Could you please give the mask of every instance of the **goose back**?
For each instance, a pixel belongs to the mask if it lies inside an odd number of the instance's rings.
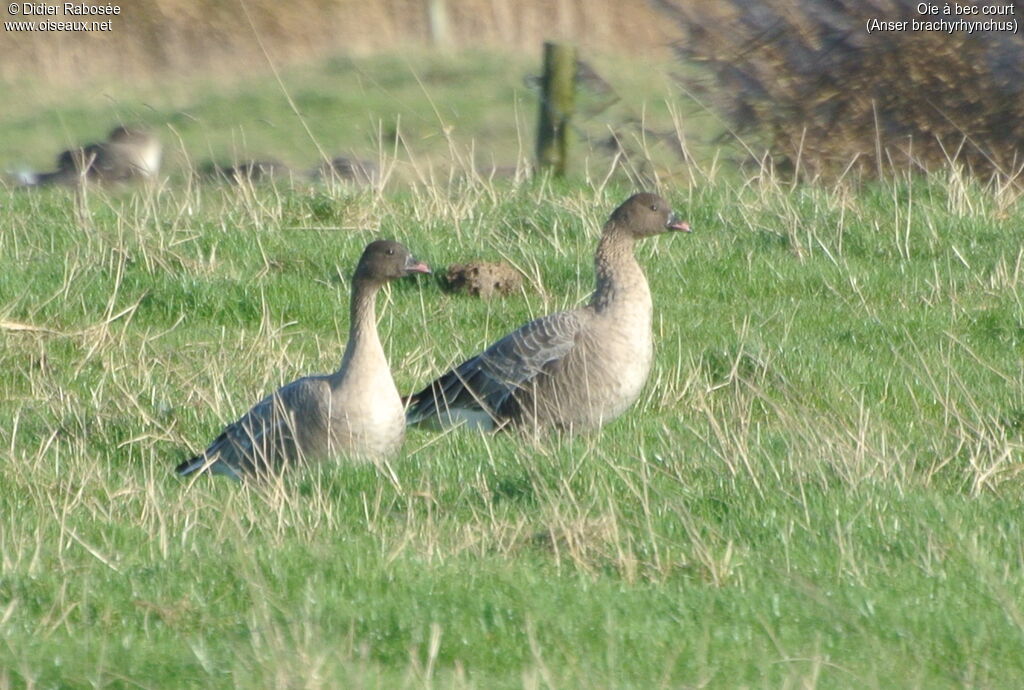
[[[407,422],[414,424],[430,420],[446,425],[465,420],[480,429],[495,429],[508,423],[581,429],[599,427],[622,414],[639,397],[653,363],[652,299],[646,278],[633,253],[636,240],[671,230],[689,231],[689,225],[677,221],[666,201],[652,194],[636,194],[617,208],[605,225],[595,255],[595,289],[587,306],[537,319],[511,333],[408,398]]]

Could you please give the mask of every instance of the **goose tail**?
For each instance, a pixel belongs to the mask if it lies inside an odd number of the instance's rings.
[[[180,476],[188,476],[202,470],[208,464],[205,454],[200,454],[189,459],[179,464],[175,469],[176,474]]]

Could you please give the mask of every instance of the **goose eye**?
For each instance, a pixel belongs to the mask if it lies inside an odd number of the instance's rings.
[[[390,248],[386,250],[387,255],[394,255],[394,249],[392,248]]]
[[[654,204],[650,207],[652,211],[658,211],[658,206],[655,204]]]

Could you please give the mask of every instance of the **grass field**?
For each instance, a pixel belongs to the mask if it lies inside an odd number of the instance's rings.
[[[598,434],[537,437],[411,430],[402,455],[385,468],[339,463],[294,472],[277,485],[243,486],[215,479],[182,482],[170,471],[258,398],[287,380],[336,367],[347,332],[348,275],[363,246],[374,236],[396,237],[434,267],[469,258],[507,259],[527,276],[523,294],[488,303],[443,292],[432,278],[403,281],[381,295],[381,330],[399,388],[406,392],[530,317],[584,301],[592,285],[591,258],[601,222],[634,188],[623,177],[524,182],[418,175],[430,166],[399,151],[411,182],[380,189],[199,187],[182,180],[154,189],[90,194],[0,192],[0,687],[112,686],[117,687],[1021,687],[1024,683],[1024,530],[1020,511],[1024,413],[1024,257],[1020,195],[1013,187],[980,186],[955,172],[848,188],[783,185],[766,172],[744,177],[697,164],[662,189],[696,232],[650,240],[638,250],[655,298],[656,364],[638,405]],[[433,162],[468,145],[446,142],[427,156]],[[0,122],[4,142],[22,138],[10,119]]]
[[[5,85],[11,101],[0,114],[0,172],[50,169],[59,150],[102,139],[114,123],[136,123],[152,127],[165,142],[165,172],[177,182],[208,160],[224,164],[253,159],[277,158],[299,172],[314,167],[326,158],[340,154],[386,164],[385,173],[399,181],[431,185],[455,172],[521,167],[533,158],[540,54],[532,60],[515,53],[474,53],[449,56],[420,51],[357,59],[341,56],[305,67],[280,68],[279,80],[266,69],[229,82],[214,78],[162,78],[145,85],[87,84],[64,90],[42,89],[30,80]],[[579,90],[573,165],[578,174],[603,179],[614,157],[606,144],[613,132],[620,138],[620,166],[636,175],[652,172],[648,160],[656,162],[662,174],[682,160],[680,146],[672,140],[682,114],[710,135],[717,134],[710,119],[694,106],[669,108],[673,64],[637,58],[626,62],[614,55],[582,54],[600,80]],[[711,151],[705,137],[685,144],[688,150]]]

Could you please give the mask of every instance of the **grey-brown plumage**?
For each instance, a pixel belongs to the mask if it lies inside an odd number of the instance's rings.
[[[221,165],[210,162],[203,167],[201,172],[204,176],[225,182],[239,184],[245,182],[254,183],[272,180],[287,179],[293,175],[292,170],[284,163],[276,159],[261,159],[244,161],[231,165]]]
[[[363,185],[373,184],[380,178],[378,166],[371,161],[358,159],[345,156],[337,156],[310,171],[310,177],[315,180],[342,182],[352,182]]]
[[[587,306],[549,315],[528,323],[439,378],[408,399],[407,421],[412,424],[430,420],[446,425],[462,422],[484,429],[494,429],[508,423],[580,429],[598,427],[619,416],[637,399],[649,374],[653,357],[652,302],[646,278],[634,255],[635,241],[671,230],[690,231],[688,224],[676,220],[667,201],[655,195],[643,193],[632,196],[614,211],[604,227],[595,255],[596,287]]]
[[[385,282],[415,273],[429,272],[429,267],[414,258],[407,248],[397,242],[380,240],[367,246],[353,275],[349,339],[339,368],[332,374],[305,377],[289,383],[261,401],[237,421],[227,426],[203,453],[180,464],[176,469],[178,474],[185,475],[207,470],[236,478],[278,471],[289,464],[341,456],[355,460],[385,459],[398,451],[404,435],[404,409],[394,383],[377,331],[374,297]]]
[[[146,130],[131,127],[119,126],[111,130],[106,141],[63,151],[57,157],[56,170],[31,176],[27,183],[31,186],[64,185],[73,186],[88,182],[113,183],[152,179],[159,173],[162,155],[162,146],[159,140]]]

